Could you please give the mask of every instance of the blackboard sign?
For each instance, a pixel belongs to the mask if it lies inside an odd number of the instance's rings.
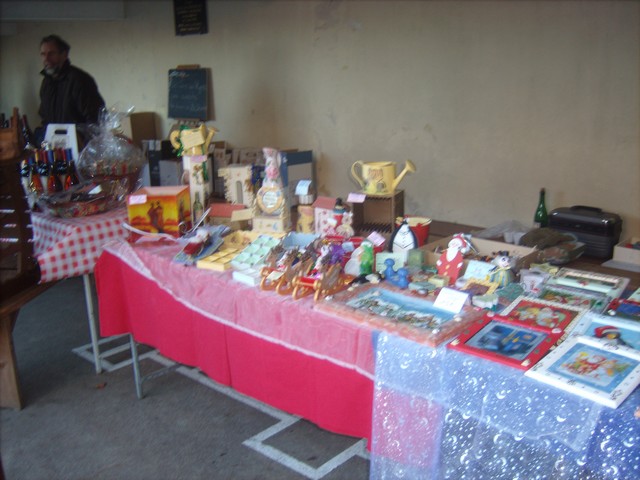
[[[204,121],[208,119],[208,70],[203,68],[195,68],[191,69],[173,69],[169,70],[169,94],[168,115],[170,118],[179,119],[200,120]]]
[[[203,34],[208,33],[206,9],[206,0],[174,0],[174,9],[175,31],[178,36],[197,34]]]

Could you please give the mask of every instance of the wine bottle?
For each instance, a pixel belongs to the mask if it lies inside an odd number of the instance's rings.
[[[36,150],[35,155],[35,159],[31,169],[31,173],[30,177],[29,188],[30,191],[37,196],[41,195],[44,191],[43,185],[41,179],[41,165],[39,161],[39,151]]]
[[[22,134],[24,142],[24,151],[32,151],[36,149],[34,145],[34,137],[32,132],[29,126],[26,115],[22,115]]]
[[[539,195],[539,201],[535,212],[534,219],[534,226],[539,228],[548,226],[548,215],[546,207],[545,198],[545,188],[541,188]]]
[[[67,175],[65,179],[65,183],[64,190],[67,190],[73,186],[79,184],[79,179],[76,172],[75,161],[71,160],[68,165],[68,170]]]
[[[19,173],[21,178],[21,183],[23,187],[25,193],[27,196],[30,192],[29,184],[30,186],[31,167],[30,158],[28,157],[21,160],[19,169]]]
[[[48,175],[47,180],[47,193],[50,194],[62,191],[63,187],[62,183],[59,177],[56,172],[55,150],[47,150]]]
[[[200,218],[203,214],[204,210],[203,204],[201,203],[200,196],[200,192],[195,192],[195,197],[192,210],[192,223],[195,225]]]
[[[54,170],[60,182],[63,189],[66,182],[66,178],[68,171],[68,163],[63,149],[58,147],[55,151],[54,159]]]

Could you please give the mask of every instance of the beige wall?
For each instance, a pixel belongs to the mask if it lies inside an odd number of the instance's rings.
[[[596,206],[623,215],[625,235],[640,235],[640,2],[617,1],[577,2],[361,1],[257,1],[208,1],[209,35],[175,37],[171,2],[125,1],[126,19],[106,22],[15,23],[15,33],[0,37],[0,111],[8,112],[15,104],[37,124],[39,73],[38,40],[52,31],[63,36],[72,46],[71,61],[94,75],[108,104],[135,105],[137,111],[156,111],[163,120],[163,136],[172,122],[167,117],[167,70],[177,65],[196,63],[211,69],[216,119],[209,123],[221,130],[217,137],[235,145],[313,148],[317,159],[321,193],[342,196],[356,188],[348,173],[352,161],[413,160],[419,172],[404,178],[400,186],[406,190],[405,212],[445,220],[489,226],[511,219],[530,224],[540,187],[547,187],[549,208],[579,204]]]

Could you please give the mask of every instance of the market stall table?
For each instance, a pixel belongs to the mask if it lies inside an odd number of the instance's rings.
[[[370,438],[373,366],[373,329],[368,325],[314,311],[311,296],[298,300],[233,281],[232,273],[198,269],[171,261],[181,247],[173,242],[149,242],[132,245],[123,240],[105,244],[104,252],[96,264],[95,274],[99,303],[100,331],[105,336],[131,333],[135,341],[156,347],[161,354],[182,364],[198,367],[211,378],[238,391],[285,411],[301,416],[327,430],[360,438]]]
[[[43,213],[32,213],[31,217],[33,229],[34,250],[41,270],[41,283],[50,282],[73,277],[82,276],[84,285],[85,297],[95,368],[98,374],[102,371],[90,275],[93,271],[96,262],[102,251],[102,247],[106,242],[125,237],[126,232],[122,225],[127,220],[127,211],[123,207],[100,214],[74,218],[62,218]]]
[[[371,478],[380,479],[410,478],[414,480],[425,479],[573,479],[605,479],[628,480],[640,478],[640,389],[638,389],[615,410],[524,376],[522,371],[494,362],[442,347],[434,349],[392,335],[380,334],[377,348],[371,455]]]

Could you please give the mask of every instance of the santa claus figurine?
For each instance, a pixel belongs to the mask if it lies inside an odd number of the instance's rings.
[[[464,254],[470,250],[469,242],[466,240],[462,234],[457,234],[448,242],[448,247],[441,255],[436,264],[439,276],[446,277],[449,279],[449,283],[452,283],[456,281],[460,275],[460,272],[464,262]]]

